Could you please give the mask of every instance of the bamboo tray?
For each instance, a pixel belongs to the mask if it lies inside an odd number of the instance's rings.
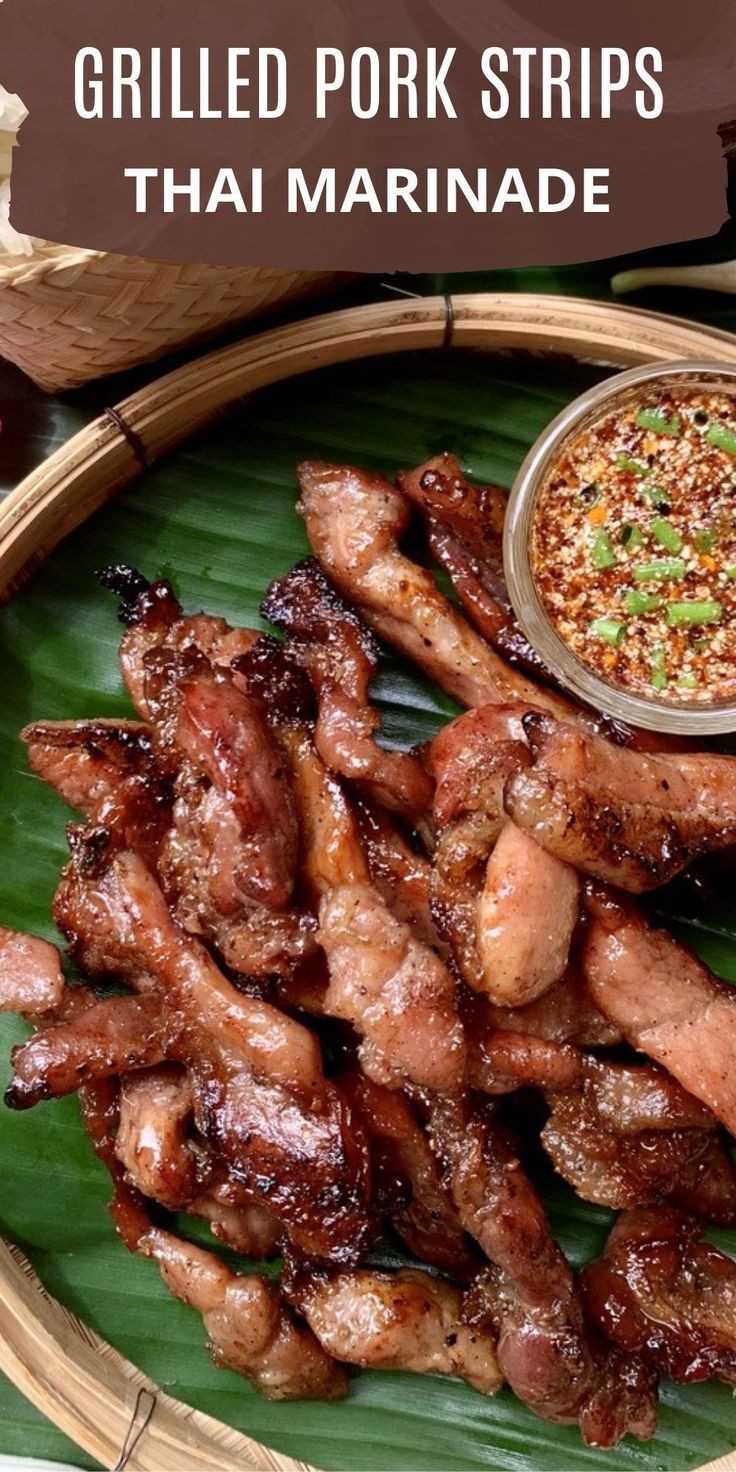
[[[386,353],[454,347],[559,355],[616,367],[677,359],[713,358],[736,365],[736,336],[675,318],[624,307],[562,297],[478,294],[405,300],[338,312],[267,332],[215,352],[169,374],[120,403],[72,438],[19,485],[0,507],[0,598],[8,600],[58,541],[163,454],[207,425],[236,399],[256,389],[314,369]],[[107,1467],[123,1466],[133,1472],[226,1472],[247,1468],[260,1472],[311,1472],[307,1465],[270,1450],[164,1393],[46,1293],[17,1249],[0,1241],[0,1367],[31,1401],[77,1443]],[[736,1472],[736,1454],[729,1454],[700,1472]]]

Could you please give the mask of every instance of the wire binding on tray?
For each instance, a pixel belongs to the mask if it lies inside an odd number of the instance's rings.
[[[105,415],[124,436],[131,448],[142,469],[148,469],[149,461],[146,448],[140,436],[127,422],[119,410],[113,407],[107,407],[104,411]]]
[[[443,299],[445,318],[443,340],[441,345],[443,349],[449,349],[453,344],[455,321],[454,301],[451,294],[445,292]],[[397,295],[416,300],[422,300],[422,294],[400,286],[392,282],[382,281],[381,285],[383,289]]]
[[[454,304],[451,293],[444,294],[445,324],[443,341],[442,345],[443,349],[448,349],[452,347],[453,341],[455,321]]]
[[[110,1472],[124,1472],[150,1423],[157,1403],[156,1397],[149,1391],[142,1387],[137,1394],[130,1422],[127,1429],[120,1455]]]

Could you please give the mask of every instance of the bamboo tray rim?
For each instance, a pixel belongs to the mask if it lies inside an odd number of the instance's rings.
[[[197,433],[244,394],[299,374],[384,353],[453,347],[566,356],[612,368],[678,359],[712,357],[736,365],[736,335],[640,308],[571,297],[534,294],[477,293],[392,300],[317,316],[248,337],[177,368],[117,404],[74,435],[25,478],[0,506],[0,598],[10,599],[58,542],[106,501],[168,451]],[[276,1452],[166,1394],[58,1302],[49,1297],[20,1250],[0,1240],[0,1368],[31,1401],[79,1445],[109,1468],[119,1464],[127,1440],[129,1472],[223,1472],[313,1472],[305,1464]],[[152,1414],[132,1448],[131,1428],[140,1431],[140,1394],[147,1391],[156,1399]],[[736,1454],[731,1453],[702,1468],[700,1472],[736,1472]]]

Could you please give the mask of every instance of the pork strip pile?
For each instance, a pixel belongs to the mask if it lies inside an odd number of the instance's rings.
[[[279,639],[182,609],[171,587],[118,563],[100,576],[121,601],[121,668],[136,718],[123,721],[34,722],[24,731],[31,768],[77,812],[53,914],[83,981],[66,979],[61,956],[50,943],[0,928],[0,1008],[20,1012],[35,1030],[15,1051],[7,1104],[19,1110],[77,1090],[90,1141],[112,1176],[112,1214],[125,1245],[157,1262],[170,1291],[202,1314],[215,1363],[237,1370],[269,1398],[339,1398],[350,1388],[346,1365],[451,1375],[490,1395],[505,1381],[542,1418],[576,1424],[591,1447],[655,1433],[659,1374],[736,1381],[736,1268],[701,1238],[709,1222],[736,1225],[734,994],[669,934],[653,927],[632,897],[736,839],[734,760],[686,751],[606,722],[557,691],[513,620],[501,569],[504,493],[469,483],[453,456],[440,456],[390,482],[352,467],[308,464],[298,470],[302,509],[314,555],[271,585],[262,606]],[[371,692],[383,640],[467,708],[422,751],[387,747]],[[534,1176],[542,1156],[583,1199],[623,1211],[600,1260],[576,1276],[555,1238]],[[417,514],[431,553],[451,578],[460,612],[402,545]],[[389,1272],[368,1259],[381,1232],[403,1245],[410,1264]],[[211,1249],[187,1241],[186,1216],[209,1225]],[[285,1261],[280,1282],[258,1265],[280,1253]],[[218,1255],[219,1243],[245,1260],[237,1272]]]

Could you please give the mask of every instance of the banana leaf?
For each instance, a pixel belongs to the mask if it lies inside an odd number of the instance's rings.
[[[259,624],[259,602],[269,581],[307,551],[304,529],[295,509],[295,464],[304,457],[344,459],[392,472],[445,448],[456,451],[468,473],[509,486],[527,447],[553,414],[600,375],[590,368],[480,356],[425,354],[331,370],[266,391],[237,406],[224,422],[171,456],[69,538],[0,617],[0,668],[3,672],[0,738],[0,921],[54,938],[49,907],[65,852],[65,825],[71,815],[29,772],[16,733],[32,717],[122,716],[129,711],[115,660],[119,632],[112,600],[95,583],[94,569],[120,559],[137,564],[151,577],[170,576],[185,607],[210,609],[237,623]],[[20,1115],[0,1109],[0,1230],[23,1247],[46,1288],[173,1394],[282,1451],[334,1472],[423,1472],[486,1468],[514,1472],[570,1472],[593,1467],[668,1472],[697,1466],[736,1446],[736,1415],[730,1390],[715,1383],[685,1389],[665,1384],[657,1438],[644,1447],[627,1439],[614,1453],[583,1448],[576,1428],[551,1426],[535,1418],[505,1390],[491,1400],[452,1380],[374,1372],[356,1375],[351,1399],[341,1405],[266,1403],[236,1376],[211,1367],[199,1316],[169,1298],[155,1266],[125,1253],[104,1210],[109,1187],[82,1131],[73,1097]],[[387,654],[376,685],[386,741],[406,746],[431,737],[455,710],[448,698]],[[723,976],[736,981],[736,913],[725,884],[703,899],[686,890],[663,900],[685,939]],[[557,1235],[576,1266],[601,1250],[611,1214],[575,1199],[561,1184],[551,1182],[547,1194]],[[13,1419],[13,1397],[0,1402],[0,1443],[5,1451],[63,1454],[34,1418]],[[4,1018],[0,1024],[0,1071],[3,1084],[10,1045],[25,1033],[21,1022]],[[394,1263],[402,1254],[389,1244],[378,1255]],[[736,1251],[736,1235],[717,1238]]]

